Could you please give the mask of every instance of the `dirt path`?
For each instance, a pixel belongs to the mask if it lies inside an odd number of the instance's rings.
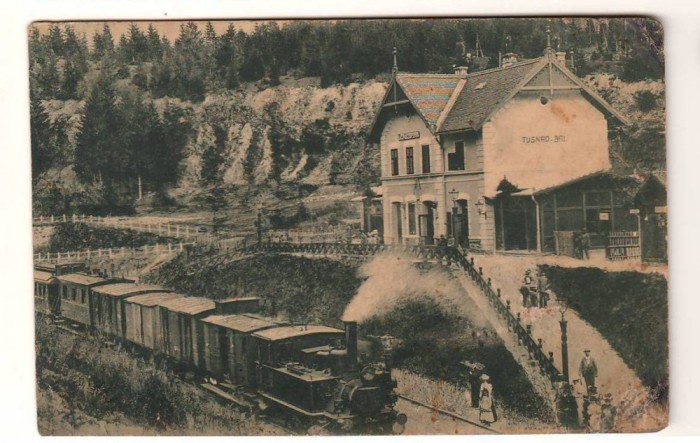
[[[618,410],[617,431],[653,431],[661,429],[665,425],[667,418],[667,411],[663,411],[660,406],[651,403],[648,390],[641,382],[634,372],[608,342],[593,326],[581,319],[575,311],[568,309],[565,314],[568,325],[568,345],[570,378],[574,383],[574,388],[580,397],[585,388],[574,380],[579,379],[578,368],[584,349],[589,348],[598,365],[598,377],[596,383],[601,394],[611,393]],[[494,286],[501,288],[504,300],[510,300],[514,313],[521,312],[522,324],[532,324],[534,338],[543,338],[546,349],[554,351],[556,365],[561,369],[561,316],[558,303],[552,299],[547,309],[523,308],[519,289],[524,271],[547,259],[542,257],[481,256],[475,258],[475,265],[483,267],[484,275],[492,278]]]

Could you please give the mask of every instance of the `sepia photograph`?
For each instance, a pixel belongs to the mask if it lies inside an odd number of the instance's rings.
[[[669,423],[668,221],[664,28],[652,17],[540,17],[284,20],[38,21],[27,28],[31,161],[37,429],[42,436],[298,436],[645,433],[662,431]]]

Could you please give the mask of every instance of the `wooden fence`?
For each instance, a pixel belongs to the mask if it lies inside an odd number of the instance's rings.
[[[192,242],[186,243],[181,242],[175,243],[148,245],[135,248],[119,247],[121,248],[105,248],[90,250],[61,252],[53,253],[38,253],[34,254],[34,263],[59,263],[66,262],[83,261],[95,258],[109,258],[132,257],[148,255],[157,255],[167,253],[177,253],[183,251],[186,247],[196,245]]]

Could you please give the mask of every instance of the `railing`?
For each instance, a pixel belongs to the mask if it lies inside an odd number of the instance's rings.
[[[205,239],[210,238],[210,241],[216,241],[212,236],[205,233],[200,233],[195,226],[169,223],[151,223],[141,222],[132,218],[105,217],[89,215],[77,215],[79,214],[65,215],[57,216],[42,216],[33,218],[33,224],[37,226],[61,223],[79,223],[94,224],[116,229],[125,229],[156,234],[160,236],[189,239],[192,238]]]
[[[112,258],[141,256],[145,255],[154,254],[175,253],[183,251],[186,247],[196,245],[192,242],[186,243],[181,242],[179,243],[174,243],[147,245],[135,248],[119,247],[121,248],[105,248],[90,250],[61,252],[53,253],[38,253],[34,254],[34,263],[56,263],[87,260],[95,258]]]
[[[365,256],[369,257],[386,252],[398,253],[426,260],[436,259],[440,262],[448,266],[455,264],[464,270],[486,297],[490,305],[497,313],[500,319],[506,323],[509,332],[515,334],[518,344],[522,346],[527,350],[529,358],[537,361],[541,374],[547,377],[553,383],[559,380],[561,373],[554,365],[554,352],[545,353],[542,339],[534,339],[531,325],[523,325],[521,320],[520,313],[513,314],[510,301],[503,302],[503,298],[500,289],[494,289],[490,278],[485,277],[481,267],[476,268],[473,257],[467,259],[465,252],[453,247],[447,247],[400,245],[344,244],[318,243],[298,244],[281,242],[279,243],[265,243],[247,248],[245,252],[306,253],[316,255]]]

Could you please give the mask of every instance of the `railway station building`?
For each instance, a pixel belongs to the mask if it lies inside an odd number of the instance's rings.
[[[604,246],[610,232],[636,228],[637,222],[628,207],[630,180],[610,174],[609,144],[615,139],[619,127],[628,124],[626,118],[586,85],[567,66],[564,53],[546,47],[542,57],[521,61],[509,53],[499,68],[471,73],[464,67],[455,67],[455,74],[400,74],[394,60],[393,79],[372,124],[368,139],[381,148],[381,190],[384,243],[433,244],[442,236],[451,237],[464,248],[491,252],[501,250],[553,251],[557,232],[589,229],[594,247]]]

